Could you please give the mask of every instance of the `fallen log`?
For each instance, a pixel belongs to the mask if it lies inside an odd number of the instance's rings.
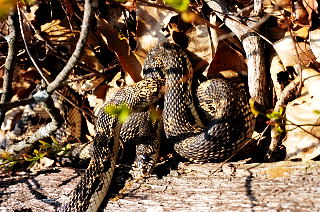
[[[108,200],[103,206],[108,211],[233,211],[256,211],[277,210],[316,211],[320,211],[320,162],[287,162],[272,163],[253,163],[249,164],[233,163],[220,164],[218,163],[192,164],[185,162],[180,163],[166,172],[158,172],[161,168],[155,170],[155,174],[145,180],[134,183],[131,187],[127,188],[123,196],[117,201]],[[55,211],[60,204],[65,200],[68,193],[74,188],[80,177],[79,170],[68,168],[56,168],[46,171],[42,171],[35,175],[24,173],[14,176],[0,175],[0,211]],[[117,183],[122,176],[116,176],[113,184]],[[111,192],[120,192],[116,189],[112,189]],[[113,193],[111,197],[117,195]]]

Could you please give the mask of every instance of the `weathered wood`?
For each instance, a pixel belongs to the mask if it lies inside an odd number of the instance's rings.
[[[248,72],[248,84],[250,96],[264,109],[266,109],[268,104],[267,97],[267,89],[268,91],[265,66],[264,55],[262,40],[261,35],[257,34],[256,29],[263,21],[258,21],[253,23],[249,21],[247,23],[243,23],[241,19],[237,16],[237,12],[233,10],[231,5],[229,1],[217,0],[204,0],[208,5],[215,13],[224,23],[238,38],[242,43],[244,49],[248,60],[247,62]],[[261,4],[257,0],[254,9],[257,16],[261,12],[259,8]]]
[[[228,163],[219,168],[221,164],[199,164],[179,163],[177,170],[171,170],[168,175],[158,178],[155,174],[141,183],[137,183],[127,190],[127,195],[115,202],[109,201],[105,207],[109,211],[235,211],[264,211],[268,210],[275,211],[320,211],[320,162],[279,162],[264,164],[250,164]],[[29,211],[54,211],[61,202],[65,200],[66,196],[75,186],[79,179],[79,175],[72,169],[60,168],[34,175],[20,175],[12,177],[0,176],[1,181],[0,190],[0,211],[24,210]]]

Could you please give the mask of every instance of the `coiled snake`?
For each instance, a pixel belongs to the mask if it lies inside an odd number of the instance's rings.
[[[150,172],[157,158],[159,140],[153,141],[153,125],[146,110],[164,95],[163,123],[166,140],[174,143],[174,149],[182,156],[192,161],[207,161],[211,160],[218,161],[225,160],[250,137],[253,131],[254,120],[249,108],[247,99],[243,88],[232,84],[222,79],[212,79],[200,84],[195,93],[191,91],[193,71],[186,53],[178,46],[168,43],[162,43],[153,48],[149,53],[146,59],[143,72],[145,79],[139,82],[121,89],[115,95],[105,106],[120,106],[124,104],[131,110],[135,112],[121,128],[120,135],[117,131],[118,124],[117,116],[108,114],[102,109],[96,125],[96,135],[94,141],[94,148],[91,161],[75,190],[70,195],[70,200],[62,207],[61,211],[96,211],[99,207],[108,190],[116,163],[120,140],[124,141],[132,139],[143,138],[145,142],[141,151],[142,156],[136,158],[136,162],[142,173]]]

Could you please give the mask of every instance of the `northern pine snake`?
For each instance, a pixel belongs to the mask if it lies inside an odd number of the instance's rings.
[[[108,114],[101,110],[96,127],[96,133],[92,158],[90,164],[80,182],[70,196],[70,200],[63,206],[62,211],[96,211],[99,207],[108,190],[113,174],[116,163],[120,140],[124,141],[134,138],[142,137],[150,139],[148,147],[141,153],[145,156],[140,160],[142,168],[148,166],[145,171],[150,172],[156,160],[157,150],[158,145],[151,141],[152,137],[151,122],[145,111],[164,95],[163,121],[166,140],[173,143],[176,151],[184,157],[192,161],[219,161],[227,159],[250,137],[253,131],[254,120],[249,107],[245,92],[243,88],[232,84],[222,79],[215,79],[209,80],[199,85],[196,92],[191,91],[193,71],[186,53],[178,46],[168,43],[162,43],[153,48],[146,59],[143,72],[145,79],[139,82],[121,89],[115,95],[106,105],[121,106],[124,102],[131,110],[140,113],[133,113],[127,122],[122,126],[119,140],[116,131],[118,121],[116,116]]]

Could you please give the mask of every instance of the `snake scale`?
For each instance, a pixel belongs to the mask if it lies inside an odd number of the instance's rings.
[[[142,173],[151,171],[157,157],[159,139],[152,140],[154,131],[148,110],[155,102],[164,97],[162,120],[167,141],[172,143],[176,152],[191,161],[221,161],[228,158],[242,145],[250,138],[254,127],[254,119],[249,107],[245,91],[242,87],[231,83],[223,79],[213,79],[203,82],[197,87],[195,92],[192,91],[193,72],[191,64],[186,54],[179,46],[166,42],[157,45],[149,53],[145,61],[143,70],[144,80],[119,90],[111,100],[105,103],[105,107],[111,105],[116,107],[125,104],[133,113],[123,125],[119,124],[117,116],[106,113],[102,108],[96,125],[96,133],[91,161],[75,190],[71,192],[69,200],[62,206],[61,211],[97,211],[108,190],[115,168],[120,141],[143,138],[141,152],[142,156],[137,156],[136,161],[138,168],[144,169]]]

